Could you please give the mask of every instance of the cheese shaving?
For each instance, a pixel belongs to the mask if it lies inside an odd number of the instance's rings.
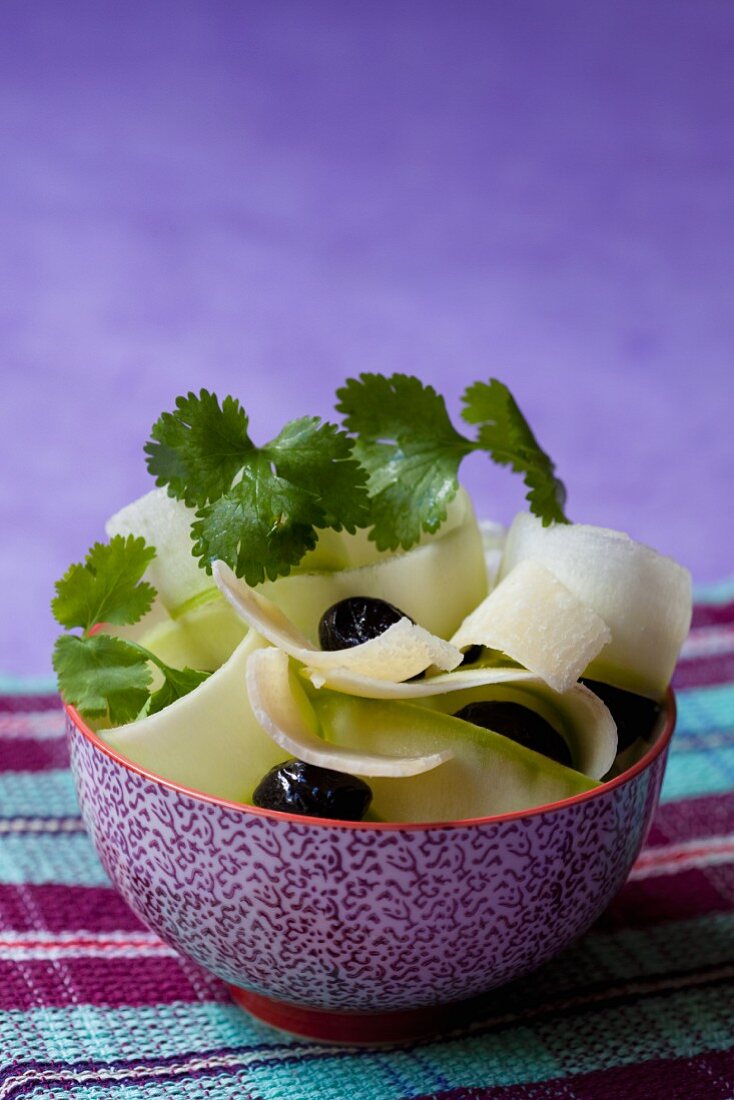
[[[221,592],[234,609],[250,626],[275,646],[296,660],[315,669],[325,671],[340,669],[385,681],[400,681],[409,679],[433,665],[441,669],[450,670],[460,664],[462,658],[459,649],[404,618],[392,625],[381,635],[357,646],[336,651],[322,651],[301,634],[277,606],[238,578],[225,563],[218,561],[213,564],[214,578]]]
[[[516,566],[463,622],[450,641],[459,648],[477,644],[498,650],[536,674],[557,692],[567,691],[606,644],[611,641],[611,632],[602,618],[595,610],[574,595],[552,572],[537,561],[525,560]]]
[[[445,694],[453,691],[513,682],[536,681],[537,677],[531,672],[524,669],[512,668],[460,669],[444,675],[438,675],[415,681],[395,683],[365,676],[343,669],[324,671],[305,666],[301,673],[317,688],[325,687],[339,692],[364,698],[379,699],[410,700]]]

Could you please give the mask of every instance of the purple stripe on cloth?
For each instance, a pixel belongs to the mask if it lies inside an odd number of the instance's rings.
[[[150,1005],[169,1002],[228,1001],[228,995],[224,986],[187,961],[172,957],[120,957],[104,958],[87,956],[60,960],[36,960],[23,962],[0,960],[0,1011],[21,1010],[25,1011],[39,1007],[63,1007],[82,1004],[116,1007]]]
[[[695,605],[693,609],[692,628],[694,630],[702,627],[720,625],[734,624],[734,601],[724,604],[713,604],[709,605],[703,604]]]
[[[734,653],[711,654],[708,656],[683,660],[677,666],[672,682],[675,689],[709,686],[727,683],[734,681]]]
[[[510,1086],[460,1088],[416,1096],[411,1100],[601,1100],[627,1100],[632,1096],[653,1100],[732,1100],[731,1080],[734,1069],[734,1050],[705,1052],[690,1058],[670,1059],[656,1059],[567,1077]]]
[[[69,757],[67,741],[65,736],[43,739],[17,737],[5,744],[0,759],[0,772],[21,771],[35,772],[68,767]]]
[[[23,714],[38,711],[48,712],[55,710],[61,710],[61,704],[60,697],[56,694],[46,694],[35,695],[12,695],[0,696],[0,713],[9,714]]]
[[[680,840],[691,840],[713,836],[724,836],[734,832],[734,791],[727,793],[697,797],[663,804],[658,807],[654,821],[646,846],[653,847]]]
[[[644,928],[663,923],[693,919],[712,913],[728,911],[731,907],[731,899],[717,889],[704,872],[697,870],[688,870],[669,876],[661,875],[627,883],[611,904],[594,925],[594,929],[600,931],[616,931],[625,928]]]
[[[89,932],[140,931],[146,927],[133,913],[113,887],[93,887],[52,884],[18,886],[2,884],[0,888],[0,925],[21,932],[47,931],[52,932],[85,931]]]

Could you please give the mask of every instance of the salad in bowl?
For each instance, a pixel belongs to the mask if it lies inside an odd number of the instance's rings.
[[[644,838],[658,794],[675,712],[669,682],[691,617],[691,581],[686,569],[618,531],[568,522],[564,487],[505,384],[495,380],[470,386],[462,399],[466,435],[456,429],[435,389],[410,376],[363,374],[338,391],[339,426],[310,416],[290,422],[264,447],[252,442],[247,414],[237,398],[188,393],[156,421],[144,451],[157,486],[107,521],[108,543],[98,543],[58,581],[53,611],[65,631],[56,642],[54,664],[69,717],[73,767],[85,821],[109,873],[135,910],[166,939],[230,983],[238,999],[262,1018],[302,1034],[354,1039],[344,1019],[360,1013],[360,1037],[391,1038],[425,1028],[422,1012],[478,993],[536,966],[585,929],[620,887]],[[458,478],[459,464],[474,450],[524,476],[529,506],[505,530],[479,521]]]

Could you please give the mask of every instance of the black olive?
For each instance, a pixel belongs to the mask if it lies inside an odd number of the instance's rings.
[[[571,753],[563,737],[541,716],[531,709],[512,702],[487,700],[469,703],[453,716],[500,734],[565,766],[573,766]]]
[[[333,605],[323,614],[319,624],[319,640],[322,649],[332,651],[353,647],[377,637],[402,618],[410,618],[393,605],[381,599],[365,596],[353,596],[344,599]]]
[[[617,726],[618,740],[618,752],[623,751],[639,738],[647,739],[651,735],[661,712],[661,707],[653,700],[598,681],[582,677],[581,681],[603,701],[609,709]]]
[[[463,658],[460,667],[473,664],[479,660],[482,655],[483,649],[482,645],[470,645],[463,654]]]
[[[302,815],[349,821],[362,820],[372,800],[372,790],[363,780],[345,773],[308,764],[301,761],[290,761],[274,767],[264,776],[254,791],[253,802],[257,807]]]

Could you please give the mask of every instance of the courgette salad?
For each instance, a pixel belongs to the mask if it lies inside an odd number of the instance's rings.
[[[623,533],[568,521],[565,488],[506,385],[494,379],[469,386],[462,399],[463,433],[455,429],[442,396],[414,376],[363,374],[337,391],[338,424],[308,416],[290,421],[270,443],[255,445],[241,401],[203,390],[180,397],[154,424],[144,452],[157,488],[115,514],[106,524],[107,543],[98,543],[57,582],[53,611],[64,630],[52,657],[62,695],[114,750],[162,777],[218,797],[266,808],[329,819],[424,822],[478,817],[542,806],[592,789],[631,766],[647,749],[691,616],[691,577],[686,569]],[[496,524],[480,524],[458,477],[461,461],[475,450],[524,477],[528,507],[504,531]]]

